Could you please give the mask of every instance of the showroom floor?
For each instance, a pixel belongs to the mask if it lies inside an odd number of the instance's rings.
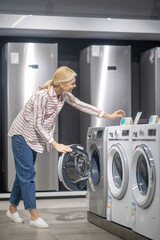
[[[29,227],[29,213],[23,209],[22,201],[19,207],[19,212],[21,216],[26,222],[22,224],[17,224],[10,221],[6,216],[6,211],[8,207],[8,201],[0,201],[0,240],[42,240],[84,240],[121,240],[117,237],[92,224],[87,221],[86,202],[85,198],[61,198],[59,199],[41,199],[37,200],[37,207],[39,211],[40,216],[50,225],[50,229],[37,229]]]

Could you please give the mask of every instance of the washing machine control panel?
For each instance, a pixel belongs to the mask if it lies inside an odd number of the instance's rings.
[[[102,129],[91,129],[88,131],[87,138],[88,139],[95,139],[99,140],[103,138],[103,134],[104,130]]]
[[[137,127],[133,128],[132,135],[133,138],[136,139],[140,139],[142,140],[145,139],[143,140],[148,139],[153,139],[157,138],[157,129],[153,127],[148,126],[145,126],[141,127]]]
[[[121,131],[119,130],[115,130],[115,137],[119,138],[121,135]]]
[[[146,131],[144,129],[140,129],[139,134],[139,136],[144,137],[146,135]]]
[[[133,137],[136,138],[143,138],[147,136],[147,129],[143,128],[137,128],[139,129],[136,128],[134,129],[133,130]]]
[[[148,136],[156,136],[156,129],[148,129]]]
[[[126,139],[127,138],[128,139],[130,135],[130,129],[109,129],[108,134],[109,139]]]

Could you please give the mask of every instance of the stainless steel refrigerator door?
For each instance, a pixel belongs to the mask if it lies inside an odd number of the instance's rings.
[[[146,51],[141,54],[140,61],[140,72],[141,92],[141,105],[142,117],[144,118],[148,118],[152,115],[156,114],[160,116],[160,97],[159,93],[160,89],[160,47],[158,47]]]
[[[91,46],[91,54],[90,59],[91,63],[91,84],[90,82],[91,90],[91,104],[96,106],[101,109],[110,114],[119,109],[125,110],[127,116],[131,116],[131,50],[130,46]],[[99,127],[100,126],[119,125],[120,119],[114,120],[113,121],[102,118],[92,117],[91,120],[91,126],[95,126]]]
[[[52,78],[54,72],[57,68],[57,44],[26,43],[8,43],[5,47],[5,58],[7,69],[7,132],[10,127],[12,122],[22,108],[33,93],[38,89],[39,85],[41,85]],[[36,167],[39,172],[41,168],[46,174],[50,174],[47,164],[53,165],[53,171],[50,177],[53,179],[51,181],[43,175],[41,176],[43,184],[42,188],[39,186],[40,178],[39,176],[36,181],[38,188],[37,190],[58,190],[58,183],[57,166],[58,156],[56,153],[53,158],[53,153],[49,153],[47,154],[38,154]],[[8,139],[8,145],[6,150],[8,154],[6,161],[7,161],[6,180],[6,185],[5,187],[7,191],[11,191],[15,173],[13,169],[13,161],[12,150],[10,144],[10,139]],[[45,158],[46,165],[42,164]],[[56,134],[58,131],[56,128]],[[52,185],[50,182],[52,181]]]
[[[123,109],[126,113],[126,116],[131,116],[131,46],[111,46],[107,45],[99,46],[92,45],[85,49],[80,52],[80,99],[85,102],[89,103],[101,109],[110,114],[119,109]],[[80,113],[80,142],[84,147],[86,144],[87,129],[91,126],[94,127],[101,127],[120,124],[120,119],[115,120],[111,120],[99,118],[82,113]]]
[[[140,61],[140,74],[141,94],[141,105],[142,117],[145,119],[149,119],[150,115],[156,114],[156,89],[155,63],[155,51],[153,48],[153,51],[151,50],[146,51],[141,54]]]
[[[58,184],[59,186],[58,179],[58,170],[57,172],[58,164],[58,153],[53,147],[50,152],[45,152],[42,154],[38,153],[36,162],[35,166],[36,176],[35,180],[36,186],[36,191],[49,190],[58,190]],[[54,134],[54,138],[57,142],[58,140],[58,134]]]
[[[160,93],[159,95],[160,89],[160,47],[157,47],[156,50],[155,58],[156,60],[155,72],[156,78],[156,113],[160,118]]]

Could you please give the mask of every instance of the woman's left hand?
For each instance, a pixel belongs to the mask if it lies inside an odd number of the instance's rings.
[[[124,111],[122,110],[117,110],[119,111],[115,111],[112,115],[111,113],[110,118],[112,120],[117,118],[121,118],[125,116],[126,115]]]
[[[117,118],[121,118],[125,116],[126,115],[124,111],[123,110],[119,110],[117,111],[116,111],[112,114],[104,113],[103,117],[106,118],[111,119],[109,120],[113,120]]]

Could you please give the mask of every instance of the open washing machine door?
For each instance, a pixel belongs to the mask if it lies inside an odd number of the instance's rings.
[[[115,144],[110,148],[108,156],[108,183],[110,191],[113,197],[119,200],[123,198],[126,192],[128,185],[129,177],[129,173],[128,160],[125,152],[123,148],[120,144]]]
[[[60,156],[58,164],[58,173],[60,181],[61,181],[68,190],[75,191],[79,191],[83,189],[87,183],[88,179],[90,183],[92,186],[91,167],[91,163],[89,160],[88,154],[83,146],[82,146],[78,144],[74,144],[69,146],[72,148],[72,152],[68,152]]]
[[[146,145],[142,144],[137,146],[134,151],[131,168],[132,186],[132,190],[135,201],[139,207],[144,208],[148,208],[151,203],[153,199],[155,190],[156,180],[156,174],[154,160],[151,151]]]

